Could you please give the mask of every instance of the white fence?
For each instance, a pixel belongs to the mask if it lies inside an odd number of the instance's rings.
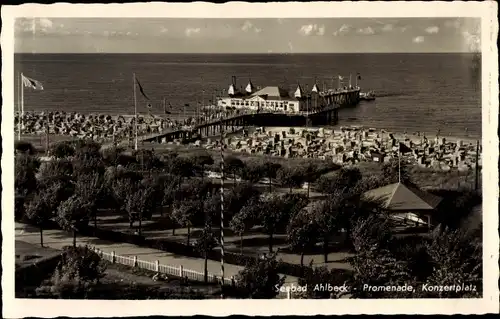
[[[135,267],[177,277],[183,278],[187,277],[189,280],[204,282],[204,273],[203,273],[188,269],[184,269],[182,265],[178,266],[173,266],[160,264],[158,260],[154,262],[147,261],[138,259],[137,256],[130,257],[118,255],[115,252],[107,253],[97,248],[93,247],[92,250],[96,252],[103,259],[115,263],[122,264],[128,266]],[[220,283],[221,277],[208,273],[208,281],[214,283]],[[236,283],[232,276],[231,278],[224,278],[224,285],[232,285]]]
[[[203,273],[188,269],[184,269],[182,265],[178,266],[173,266],[160,264],[158,260],[154,262],[147,261],[138,259],[137,256],[130,257],[118,255],[113,251],[111,253],[107,253],[95,247],[90,248],[98,254],[101,258],[110,262],[152,271],[181,278],[187,278],[193,281],[204,282],[204,273]],[[220,283],[221,277],[208,273],[208,282],[215,283]],[[280,291],[276,298],[283,299],[290,299],[292,294]],[[236,283],[234,276],[230,278],[224,278],[224,285],[235,285]]]

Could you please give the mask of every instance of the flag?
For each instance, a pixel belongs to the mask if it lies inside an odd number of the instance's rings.
[[[145,98],[148,100],[150,100],[150,99],[145,93],[142,86],[136,76],[135,80],[136,78],[136,82],[139,87],[139,90],[144,97]]]
[[[24,87],[28,87],[32,88],[36,90],[43,90],[43,88],[42,84],[38,81],[25,76],[22,74],[21,74]]]
[[[339,80],[343,80],[344,78],[343,77],[339,75],[338,78]]]
[[[152,104],[150,103],[148,103],[147,106],[150,111],[152,108]]]
[[[361,80],[361,76],[360,73],[357,73],[357,79],[360,80]]]

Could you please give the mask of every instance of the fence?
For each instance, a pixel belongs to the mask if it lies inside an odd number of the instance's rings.
[[[178,266],[173,266],[160,264],[158,260],[154,262],[147,261],[138,259],[137,256],[130,257],[118,255],[115,252],[107,253],[97,248],[93,247],[92,250],[96,252],[103,259],[111,262],[156,272],[182,278],[188,278],[189,280],[204,282],[204,273],[203,273],[188,269],[184,269],[182,265]],[[214,283],[220,283],[221,277],[209,273],[207,277],[209,282]],[[229,278],[224,278],[224,285],[233,285],[236,283],[233,277]]]
[[[99,255],[103,259],[111,262],[156,272],[182,278],[186,278],[193,281],[204,282],[204,273],[203,273],[188,269],[184,269],[182,265],[178,266],[173,266],[160,264],[158,260],[154,262],[147,261],[138,259],[137,256],[130,257],[118,255],[113,251],[111,253],[107,253],[95,247],[90,248]],[[208,273],[207,275],[209,283],[220,283],[221,277]],[[277,298],[282,299],[290,299],[292,294],[280,291]],[[233,276],[230,278],[224,278],[224,285],[235,285],[236,281]]]

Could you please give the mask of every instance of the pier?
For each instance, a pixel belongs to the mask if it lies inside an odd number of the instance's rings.
[[[193,127],[174,130],[170,130],[138,137],[138,142],[147,142],[164,143],[171,142],[175,140],[192,141],[199,139],[220,135],[221,127],[225,133],[232,133],[242,128],[250,126],[279,127],[327,126],[337,124],[339,119],[338,114],[338,110],[343,107],[353,106],[359,103],[360,99],[360,87],[330,89],[317,92],[304,92],[298,100],[306,106],[307,111],[295,111],[271,110],[267,108],[259,109],[239,109],[235,114],[221,118],[215,119],[208,122],[198,124]]]

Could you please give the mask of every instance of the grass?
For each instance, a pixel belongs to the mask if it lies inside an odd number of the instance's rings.
[[[220,287],[213,285],[206,285],[202,283],[193,283],[195,282],[183,283],[179,278],[170,278],[166,281],[155,281],[151,278],[156,274],[156,272],[118,264],[113,264],[108,262],[104,278],[101,279],[100,295],[104,296],[108,299],[203,299],[216,298],[220,293]]]
[[[59,250],[43,247],[25,242],[16,240],[15,243],[15,262],[16,268],[25,266],[33,264],[38,262],[47,258],[51,258],[56,255],[60,254]]]

